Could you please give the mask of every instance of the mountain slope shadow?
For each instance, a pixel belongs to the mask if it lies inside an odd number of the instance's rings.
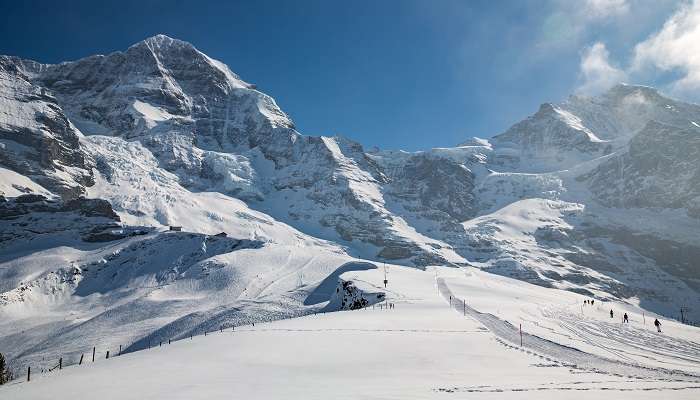
[[[367,262],[348,262],[338,268],[321,282],[307,297],[304,301],[304,306],[315,305],[330,300],[331,296],[338,286],[338,280],[340,275],[346,272],[355,271],[361,271],[365,270],[376,269],[377,265]]]

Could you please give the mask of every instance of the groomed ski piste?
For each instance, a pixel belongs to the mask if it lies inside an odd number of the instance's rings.
[[[588,298],[575,293],[537,286],[470,268],[429,267],[424,270],[390,265],[386,267],[388,286],[384,289],[384,268],[373,268],[346,272],[339,276],[367,294],[386,292],[386,301],[359,310],[322,312],[295,318],[238,327],[183,339],[144,350],[67,367],[50,373],[35,373],[29,383],[23,376],[0,389],[1,399],[202,399],[235,398],[258,399],[320,399],[531,398],[590,398],[695,399],[700,398],[700,329],[664,319],[660,334],[653,325],[655,316],[633,305],[595,300],[594,305],[583,305]],[[631,322],[623,324],[621,318],[626,311]]]

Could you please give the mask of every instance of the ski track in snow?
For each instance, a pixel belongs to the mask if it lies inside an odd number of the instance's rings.
[[[548,317],[558,316],[561,326],[593,345],[607,349],[619,356],[632,360],[620,351],[615,351],[605,346],[603,342],[612,340],[641,351],[633,355],[649,358],[647,352],[655,354],[687,361],[694,363],[700,363],[700,344],[691,341],[669,337],[652,331],[637,328],[629,324],[613,323],[595,323],[562,310],[544,310],[544,315]],[[653,358],[649,360],[663,364],[663,360]]]
[[[463,313],[475,319],[497,336],[503,345],[541,358],[549,362],[559,361],[561,365],[574,369],[642,380],[653,380],[669,382],[691,382],[700,383],[700,376],[684,371],[648,367],[632,362],[615,361],[595,355],[523,332],[523,346],[519,347],[520,339],[519,328],[491,314],[480,312],[465,304],[464,300],[455,296],[443,278],[437,277],[436,281],[440,294],[446,299],[452,299],[451,306],[456,311]],[[664,350],[657,350],[668,354],[681,345],[663,346],[678,339],[669,338],[665,341],[659,342],[653,342],[653,346]],[[606,331],[616,338],[625,336],[611,328]],[[574,333],[578,329],[584,332],[582,328],[572,323],[572,319],[568,319],[564,323],[574,327]],[[647,338],[643,343],[651,346]],[[590,334],[590,330],[583,334]],[[597,334],[592,336],[601,336]]]
[[[65,368],[63,372],[39,373],[32,383],[15,382],[0,390],[0,398],[7,390],[8,398],[51,399],[58,393],[71,398],[131,399],[150,398],[266,398],[377,398],[425,399],[470,393],[470,398],[512,397],[534,399],[554,399],[566,393],[572,398],[588,399],[593,393],[602,393],[605,398],[631,398],[654,399],[663,396],[694,399],[700,389],[700,377],[689,373],[655,367],[664,365],[652,359],[649,367],[580,351],[565,345],[556,337],[552,341],[530,334],[524,334],[524,347],[519,346],[518,328],[492,314],[476,311],[485,307],[480,302],[469,308],[451,290],[470,296],[463,288],[464,281],[457,279],[454,268],[436,267],[436,274],[405,267],[389,266],[387,301],[399,305],[394,309],[371,307],[349,311],[309,313],[298,318],[246,325],[173,341],[155,342],[153,349],[92,364]],[[550,323],[545,325],[554,331],[564,330],[562,338],[583,335],[595,344],[603,340],[585,333],[584,328],[595,329],[595,320],[572,314],[572,298],[554,296],[553,306],[535,294],[552,290],[529,285],[519,293],[535,292],[526,321],[537,319],[540,311],[547,319],[567,322],[568,331]],[[350,269],[337,276],[344,281],[361,282],[368,287],[382,289],[384,273],[379,267],[365,270]],[[509,293],[509,278],[494,278],[474,273],[498,302],[496,307],[505,307],[503,293]],[[286,274],[289,261],[285,254],[279,254],[278,264],[266,272],[264,278]],[[628,355],[615,340],[615,329],[626,329],[609,325],[599,335],[610,335],[612,349]],[[129,382],[129,386],[115,390],[114,382]],[[674,347],[661,344],[656,351],[673,351]],[[450,310],[444,306],[450,296],[455,297]],[[473,291],[473,300],[489,294]],[[683,357],[692,358],[693,348],[689,348]],[[306,265],[310,257],[299,261],[298,265]]]
[[[451,393],[467,392],[468,393],[494,393],[517,392],[544,391],[606,391],[621,392],[674,391],[700,389],[700,386],[683,386],[679,387],[669,386],[643,387],[626,387],[604,386],[597,386],[608,382],[600,381],[602,382],[574,382],[565,386],[545,386],[523,387],[516,387],[506,388],[490,386],[457,387],[451,388],[439,388],[434,390],[438,392]],[[627,381],[636,385],[637,381]],[[617,381],[612,381],[608,383],[617,383]],[[584,385],[592,385],[590,386],[582,386]]]

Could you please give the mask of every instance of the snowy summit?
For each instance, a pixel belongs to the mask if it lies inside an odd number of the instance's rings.
[[[118,52],[53,65],[10,56],[0,56],[0,349],[14,378],[0,389],[2,399],[99,398],[446,398],[450,397],[589,398],[594,395],[610,398],[699,398],[700,387],[700,165],[700,106],[670,98],[650,87],[619,84],[596,96],[573,95],[562,103],[544,103],[534,114],[487,139],[465,137],[461,145],[414,152],[366,148],[342,136],[304,136],[273,98],[244,81],[227,66],[185,42],[159,34]]]

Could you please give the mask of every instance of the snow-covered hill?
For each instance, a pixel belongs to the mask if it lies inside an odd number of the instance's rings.
[[[278,319],[357,301],[337,281],[340,273],[372,268],[382,261],[422,268],[433,265],[468,266],[552,288],[564,289],[606,300],[623,301],[676,319],[682,306],[691,320],[700,320],[700,272],[695,264],[700,254],[700,166],[697,162],[700,107],[667,98],[652,88],[622,84],[595,98],[574,96],[559,104],[543,104],[536,113],[489,140],[473,138],[453,148],[438,148],[412,153],[394,150],[367,150],[349,138],[303,136],[273,99],[188,43],[159,34],[122,51],[49,66],[9,56],[0,56],[0,228],[0,347],[17,363],[37,362],[55,354],[76,354],[90,342],[139,349],[153,342],[247,321]]]
[[[57,394],[75,399],[99,399],[186,398],[325,399],[386,398],[421,399],[466,396],[473,398],[553,399],[557,398],[656,399],[662,396],[677,399],[696,399],[700,391],[700,345],[697,341],[698,328],[664,320],[663,333],[658,333],[652,324],[655,316],[625,303],[596,301],[594,305],[581,306],[586,296],[537,286],[475,270],[435,267],[424,270],[391,265],[387,266],[388,288],[383,287],[383,268],[341,273],[342,280],[357,283],[367,290],[387,292],[386,304],[394,304],[392,308],[373,306],[353,311],[323,313],[269,323],[240,326],[167,343],[147,350],[114,357],[115,345],[98,347],[96,362],[91,362],[91,348],[84,349],[88,362],[47,373],[34,372],[30,383],[23,377],[0,389],[0,396],[16,399],[53,399]],[[620,318],[626,311],[630,324],[622,324]],[[106,350],[113,350],[110,359],[105,359]],[[518,329],[523,326],[522,346]],[[615,319],[607,314],[612,307]]]

